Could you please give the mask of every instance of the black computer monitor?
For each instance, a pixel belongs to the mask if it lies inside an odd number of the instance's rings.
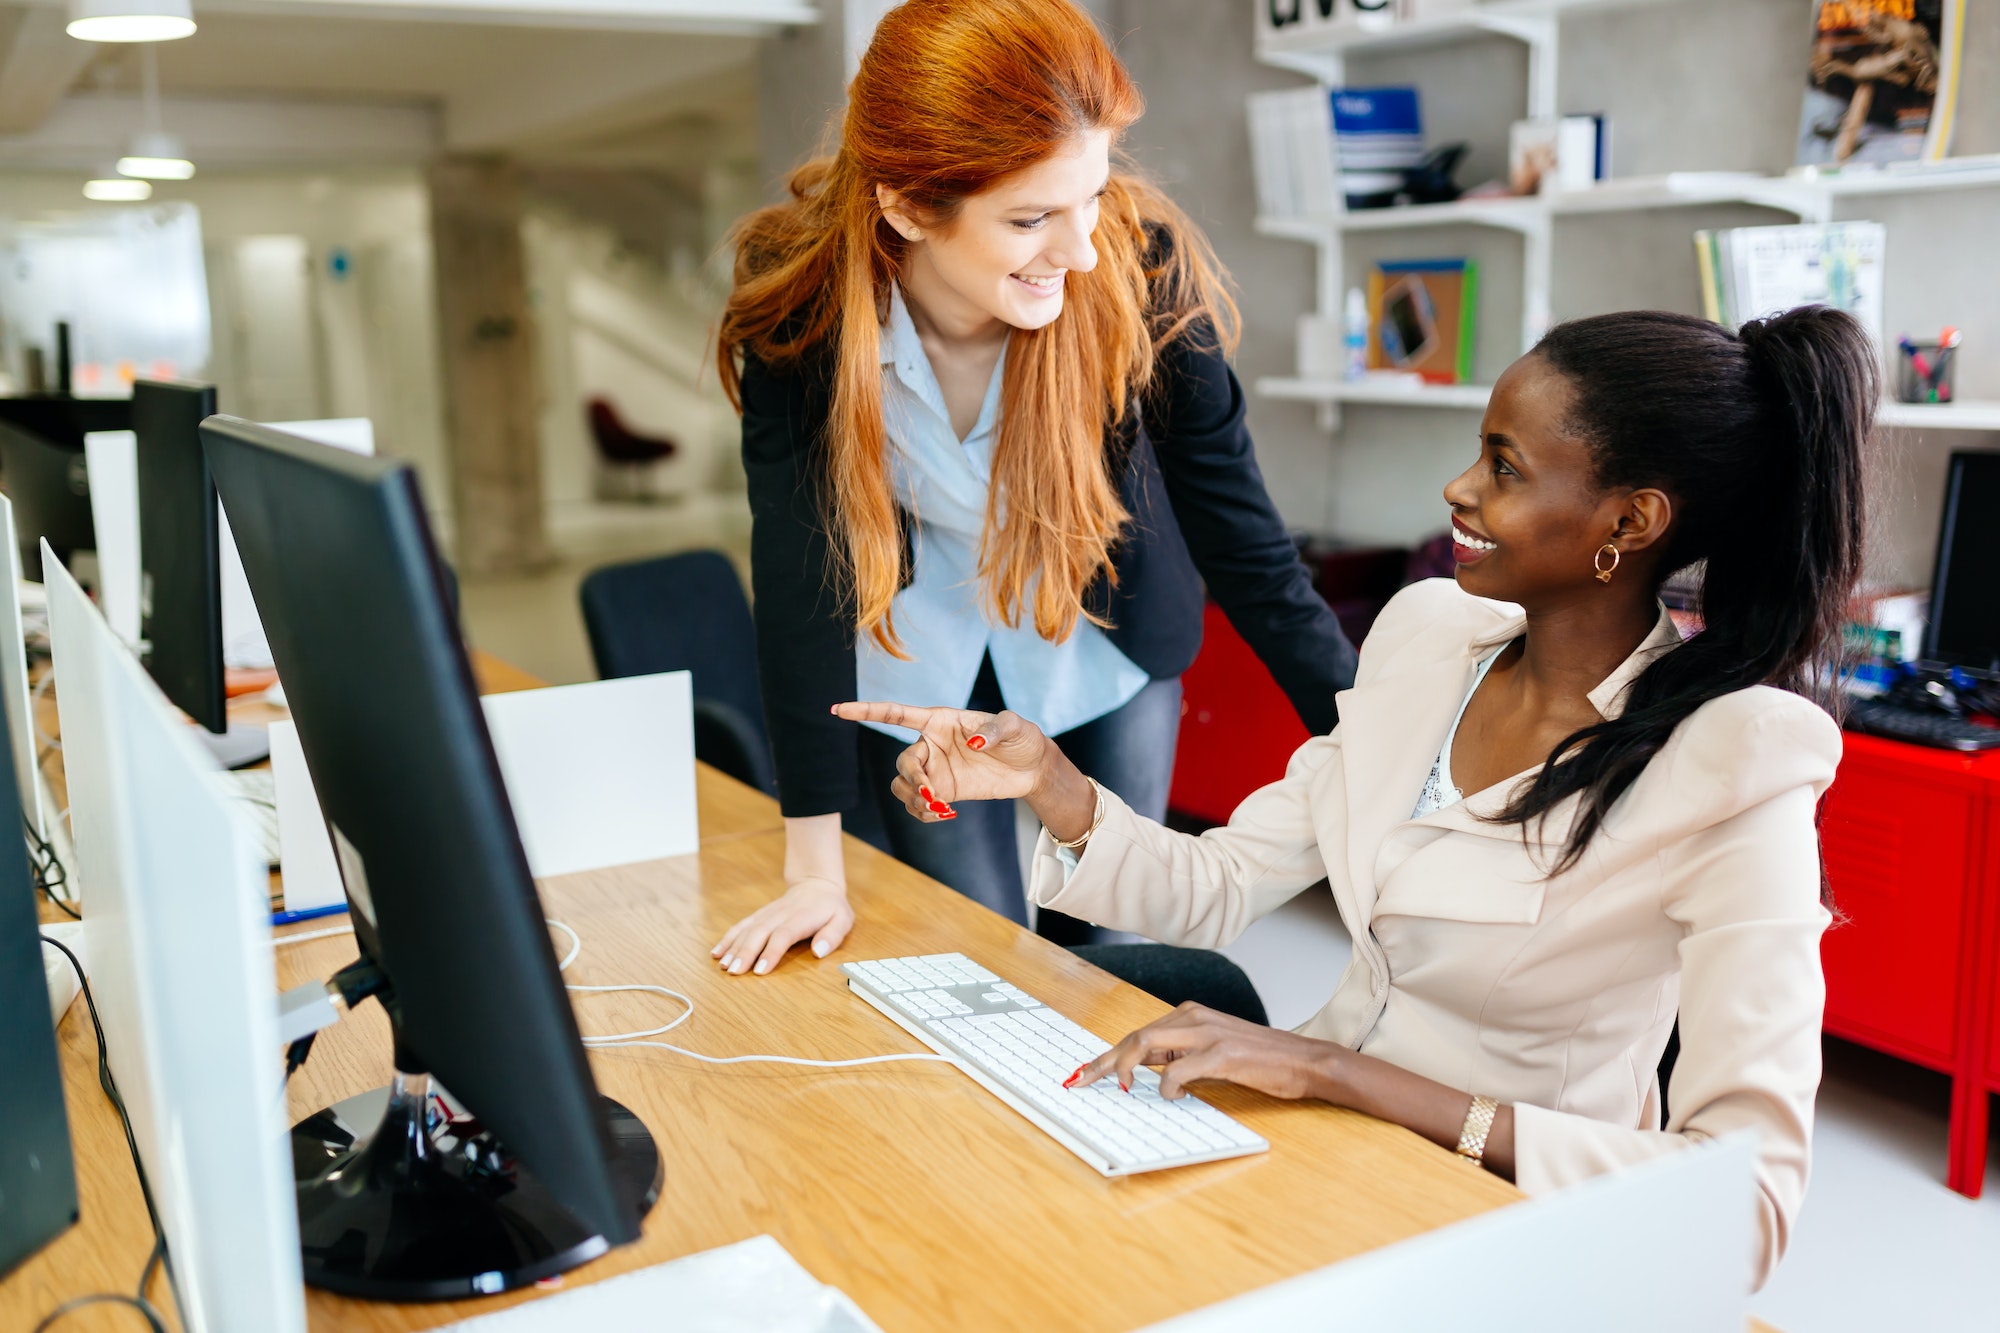
[[[136,441],[142,581],[142,637],[147,645],[146,663],[149,673],[171,701],[211,733],[227,733],[217,496],[198,433],[201,421],[216,413],[216,391],[212,385],[138,380],[133,387],[132,418]]]
[[[1951,455],[1923,655],[1934,663],[2000,674],[2000,547],[1993,535],[2000,527],[2000,452],[1958,452]]]
[[[502,779],[412,467],[350,454],[231,417],[204,422],[200,433],[281,678],[335,848],[361,953],[385,973],[398,1080],[382,1130],[355,1150],[353,1117],[335,1107],[302,1123],[294,1133],[306,1281],[354,1295],[405,1300],[474,1295],[539,1280],[635,1238],[661,1182],[658,1151],[642,1123],[596,1091]],[[481,1122],[488,1138],[418,1157],[425,1115],[419,1086],[432,1075]]]
[[[51,1022],[32,878],[24,841],[18,835],[0,838],[0,1014],[8,1017],[0,1023],[0,1278],[77,1221],[78,1203],[54,1028]],[[0,762],[0,811],[20,807],[13,765]],[[7,719],[0,715],[0,749],[5,749]]]
[[[41,581],[40,544],[45,539],[60,559],[68,561],[77,549],[95,549],[94,524],[90,502],[87,467],[80,437],[73,447],[0,416],[0,487],[4,487],[14,507],[22,570],[32,580]]]

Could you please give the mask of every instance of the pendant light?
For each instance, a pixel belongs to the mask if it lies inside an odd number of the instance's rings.
[[[82,189],[85,197],[92,200],[104,202],[143,202],[151,197],[153,186],[145,180],[116,177],[88,180]]]
[[[142,52],[143,89],[142,94],[144,129],[132,142],[130,152],[118,160],[116,169],[123,176],[150,179],[186,180],[195,174],[195,166],[186,156],[181,140],[163,130],[160,103],[156,50],[148,45]]]
[[[80,40],[102,42],[153,42],[185,38],[196,31],[189,0],[68,0],[69,21],[66,30],[69,35]]]

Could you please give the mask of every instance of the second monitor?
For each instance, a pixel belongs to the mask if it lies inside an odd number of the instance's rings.
[[[482,1294],[535,1282],[639,1237],[639,1220],[660,1192],[660,1157],[646,1126],[595,1088],[451,607],[447,573],[433,542],[411,467],[350,454],[250,423],[218,416],[200,429],[286,692],[339,865],[358,946],[384,977],[379,998],[391,1018],[397,1079],[385,1099],[328,1108],[294,1130],[306,1282],[359,1296],[410,1301]],[[439,1124],[428,1088],[433,1074],[478,1123]]]

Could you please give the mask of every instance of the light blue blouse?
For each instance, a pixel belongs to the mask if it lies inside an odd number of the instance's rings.
[[[856,649],[859,698],[962,708],[970,695],[983,657],[990,653],[1005,704],[1052,736],[1107,714],[1132,699],[1150,679],[1098,627],[1081,619],[1065,643],[1053,644],[1036,633],[1029,615],[1014,629],[987,620],[978,573],[978,552],[990,485],[992,451],[996,438],[1006,353],[997,362],[976,422],[963,441],[955,436],[939,385],[898,286],[892,287],[889,322],[880,335],[885,423],[891,451],[890,474],[895,496],[914,518],[914,580],[893,599],[894,625],[911,660],[899,661],[864,636]],[[876,729],[907,740],[916,733],[882,724]]]

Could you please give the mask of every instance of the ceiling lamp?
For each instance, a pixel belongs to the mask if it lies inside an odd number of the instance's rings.
[[[92,200],[108,202],[140,202],[149,199],[152,193],[152,185],[146,180],[122,178],[105,178],[87,181],[82,189],[85,197]]]
[[[148,179],[185,180],[195,175],[195,167],[178,138],[164,131],[161,116],[156,53],[152,47],[143,50],[143,111],[146,129],[133,140],[130,153],[117,161],[116,170],[123,176]]]
[[[69,21],[66,30],[69,35],[80,40],[102,42],[153,42],[185,38],[196,31],[189,0],[68,0]]]

